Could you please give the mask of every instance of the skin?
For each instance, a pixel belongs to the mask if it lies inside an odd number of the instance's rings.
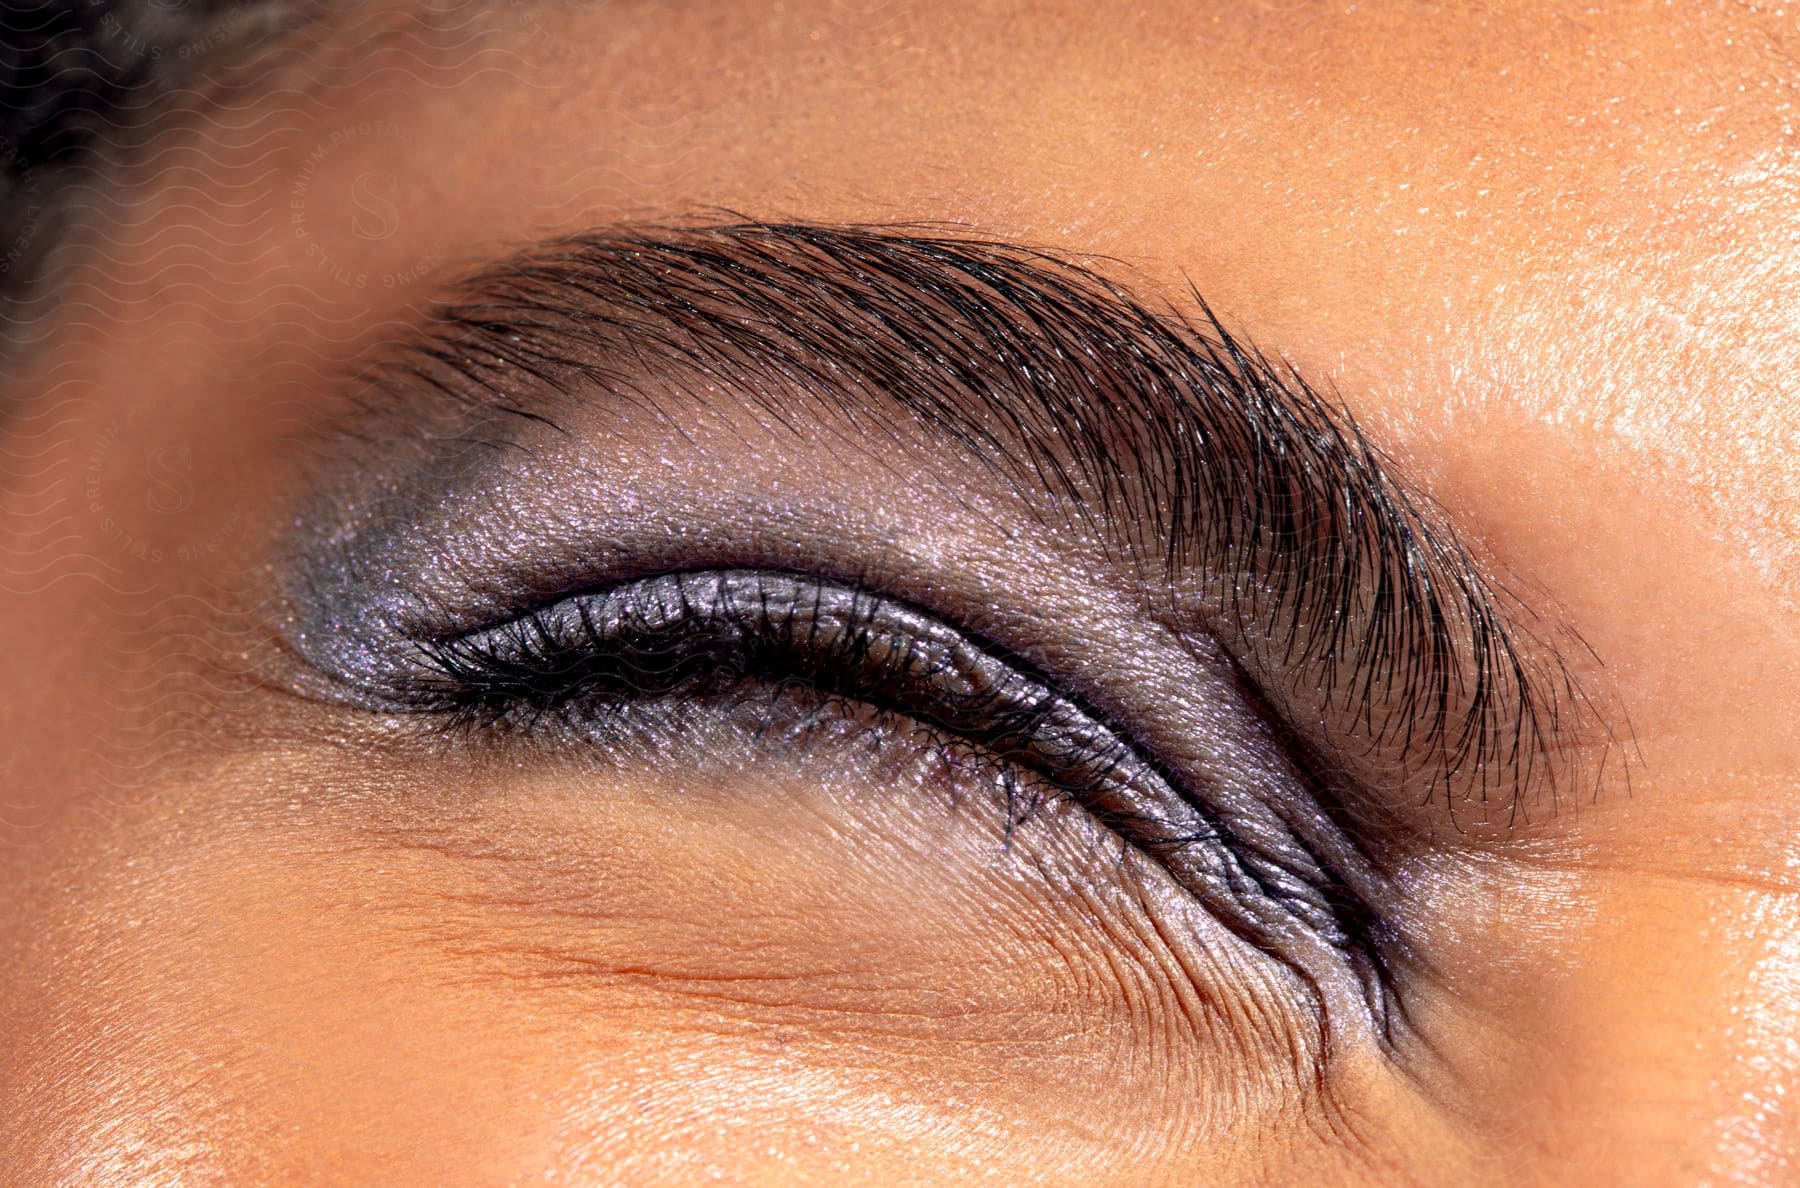
[[[1800,813],[1796,599],[1800,569],[1800,166],[1793,16],[1773,6],[1136,5],[1132,7],[785,6],[508,6],[434,34],[370,5],[298,75],[316,85],[211,111],[114,186],[117,207],[75,263],[55,334],[16,381],[0,527],[0,646],[13,676],[0,696],[0,1025],[0,1163],[25,1182],[811,1180],[1507,1182],[1788,1183],[1800,1145]],[[1423,867],[1410,926],[1432,966],[1415,984],[1423,1043],[1398,1055],[1355,1044],[1311,1092],[1288,1075],[1305,1045],[1201,1001],[1278,1001],[1255,968],[1155,939],[1132,904],[1062,892],[1041,870],[1080,866],[1066,830],[1021,843],[1020,861],[996,862],[996,820],[934,806],[750,809],[738,792],[671,800],[655,775],[609,774],[604,798],[566,766],[457,764],[358,739],[354,721],[259,687],[255,615],[298,476],[284,443],[338,411],[322,375],[374,341],[437,278],[554,233],[707,207],[824,221],[951,220],[982,234],[1117,258],[1114,274],[1179,300],[1190,280],[1235,328],[1331,387],[1415,482],[1592,646],[1636,744],[1631,764],[1539,816],[1531,845]],[[869,824],[852,855],[836,844],[846,813]]]

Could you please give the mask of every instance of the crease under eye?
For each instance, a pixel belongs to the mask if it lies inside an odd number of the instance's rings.
[[[419,644],[420,669],[405,690],[413,708],[443,714],[469,730],[533,733],[545,724],[594,723],[660,698],[754,697],[749,688],[795,688],[894,714],[982,757],[1005,796],[1008,834],[1046,794],[1072,800],[1131,847],[1149,856],[1241,940],[1300,969],[1292,947],[1296,927],[1368,965],[1364,918],[1344,910],[1350,898],[1314,854],[1297,864],[1303,845],[1273,845],[1225,826],[1207,804],[1231,791],[1191,788],[1136,740],[1018,658],[918,608],[868,590],[794,573],[730,569],[667,573],[568,597],[497,625]]]

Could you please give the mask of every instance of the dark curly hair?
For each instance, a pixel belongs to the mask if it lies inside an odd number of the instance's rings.
[[[220,57],[236,54],[276,34],[296,17],[298,6],[283,0],[26,0],[0,4],[0,319],[11,329],[28,299],[45,287],[47,260],[81,206],[79,181],[95,168],[128,154],[153,115],[174,94],[194,85]]]

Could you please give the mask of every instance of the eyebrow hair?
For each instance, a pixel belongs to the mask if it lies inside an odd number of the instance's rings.
[[[734,393],[785,423],[808,401],[871,432],[909,423],[954,444],[1022,494],[1111,535],[1172,579],[1199,570],[1217,575],[1221,597],[1212,623],[1254,693],[1285,719],[1316,762],[1403,778],[1450,808],[1503,799],[1509,824],[1522,815],[1528,791],[1559,788],[1592,749],[1604,759],[1616,739],[1567,657],[1586,648],[1575,634],[1530,607],[1469,550],[1442,509],[1403,479],[1342,406],[1229,331],[1195,292],[1191,316],[1171,303],[1151,304],[1087,266],[1057,253],[930,228],[743,221],[607,229],[552,242],[469,277],[429,311],[422,328],[364,376],[377,389],[427,390],[461,408],[556,423],[557,409],[602,390],[646,400],[645,373]],[[1347,722],[1329,730],[1291,725],[1319,713]]]

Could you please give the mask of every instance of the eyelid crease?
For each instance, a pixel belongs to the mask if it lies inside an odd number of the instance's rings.
[[[553,424],[600,395],[655,405],[642,374],[687,377],[702,391],[736,396],[786,425],[837,414],[870,434],[896,436],[900,419],[956,444],[1044,512],[1100,529],[1175,589],[1193,572],[1214,574],[1216,588],[1199,612],[1285,719],[1331,733],[1308,736],[1355,783],[1418,782],[1455,817],[1459,804],[1503,802],[1509,825],[1534,790],[1557,791],[1597,751],[1596,781],[1617,738],[1565,656],[1586,646],[1490,577],[1430,500],[1403,484],[1345,410],[1229,333],[1196,293],[1197,318],[1145,304],[1095,272],[1045,251],[910,228],[741,223],[604,230],[549,244],[469,279],[402,347],[364,373],[366,407],[391,410],[422,393],[467,415],[466,435],[477,439],[506,421]]]

